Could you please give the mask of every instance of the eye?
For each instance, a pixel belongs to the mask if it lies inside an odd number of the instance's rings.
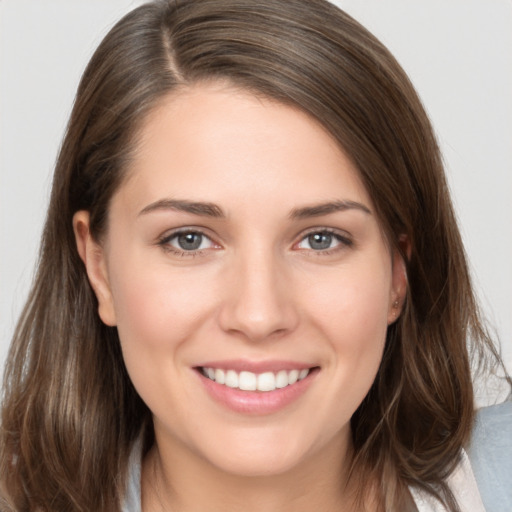
[[[310,232],[309,234],[300,240],[296,247],[300,249],[316,251],[327,251],[338,248],[341,246],[351,246],[353,242],[346,237],[334,232],[327,230],[322,230],[320,231]]]
[[[186,251],[190,251],[203,249],[208,246],[208,240],[203,234],[195,232],[190,232],[186,233],[180,233],[174,236],[169,242],[172,246]]]
[[[159,245],[163,246],[166,249],[178,253],[193,253],[208,249],[217,247],[211,239],[203,233],[199,231],[188,230],[186,231],[181,231],[173,233],[164,237],[159,241]]]

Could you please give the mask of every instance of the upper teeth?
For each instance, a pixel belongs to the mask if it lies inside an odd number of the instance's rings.
[[[272,391],[278,388],[283,388],[305,378],[309,374],[309,369],[282,370],[276,373],[272,372],[268,372],[257,374],[247,371],[237,372],[233,370],[225,370],[214,368],[203,367],[202,371],[204,375],[220,384],[233,388],[250,391]]]

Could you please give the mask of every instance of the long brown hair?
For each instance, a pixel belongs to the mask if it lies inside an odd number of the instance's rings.
[[[177,88],[218,79],[299,108],[320,121],[353,160],[377,210],[382,227],[392,245],[399,249],[401,235],[410,240],[410,254],[406,255],[408,283],[407,297],[401,318],[389,328],[383,360],[374,385],[352,418],[354,449],[353,474],[362,481],[370,473],[383,483],[380,495],[386,511],[398,511],[409,500],[408,485],[419,486],[457,510],[445,481],[468,438],[473,421],[473,396],[467,339],[472,341],[478,361],[486,349],[497,357],[479,318],[464,253],[447,188],[438,148],[429,120],[407,76],[383,45],[349,16],[324,0],[159,0],[131,11],[109,32],[93,56],[83,76],[55,170],[52,192],[34,285],[16,330],[5,371],[0,447],[0,493],[2,510],[17,511],[36,510],[119,511],[130,450],[142,431],[151,433],[151,413],[134,390],[125,370],[116,329],[102,324],[97,313],[97,303],[76,249],[72,225],[73,213],[82,209],[90,211],[92,235],[100,239],[106,227],[110,197],[119,186],[135,148],[140,124],[163,98]]]

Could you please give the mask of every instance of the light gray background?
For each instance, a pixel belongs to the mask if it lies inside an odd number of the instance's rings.
[[[375,33],[392,51],[412,78],[433,121],[445,158],[448,176],[475,280],[485,311],[499,335],[506,364],[512,372],[512,57],[512,0],[338,0],[338,4]],[[141,0],[0,0],[0,365],[4,361],[14,324],[26,296],[32,276],[49,190],[52,169],[80,75],[93,51],[114,21],[130,9],[140,4]]]

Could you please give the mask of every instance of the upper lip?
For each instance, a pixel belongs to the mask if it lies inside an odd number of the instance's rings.
[[[267,372],[277,372],[281,370],[296,370],[309,369],[318,365],[288,360],[276,360],[254,361],[238,359],[235,360],[208,361],[196,366],[202,368],[209,368],[227,370],[233,370],[237,372],[248,371],[257,374]]]

